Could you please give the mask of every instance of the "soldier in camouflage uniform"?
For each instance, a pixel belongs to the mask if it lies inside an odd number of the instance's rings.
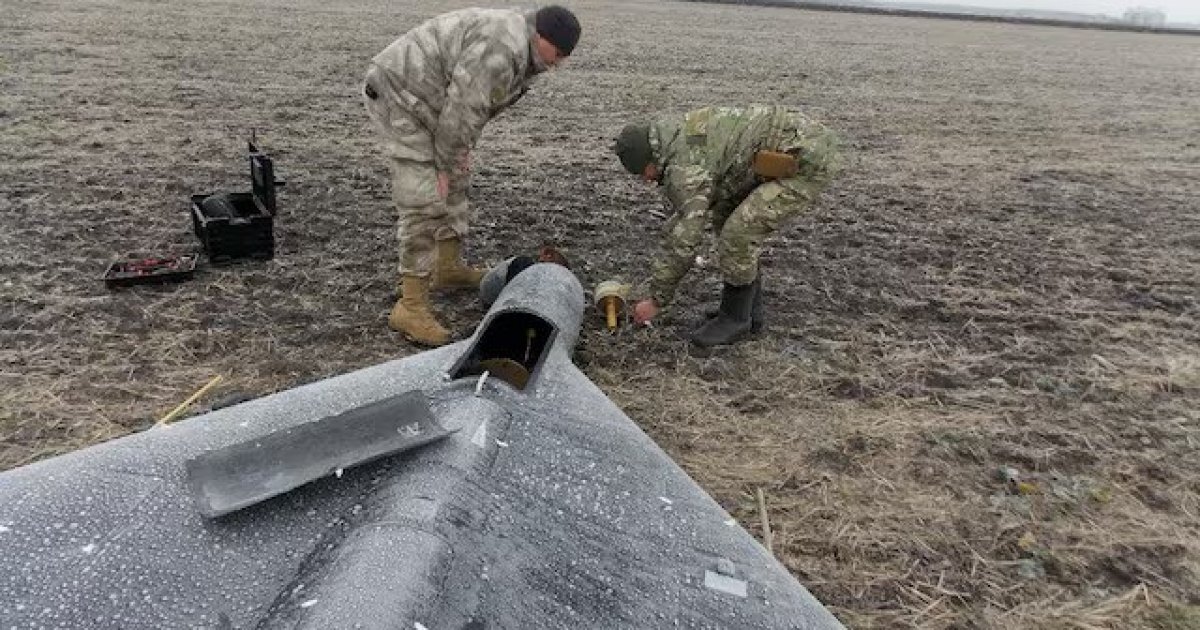
[[[705,347],[731,343],[762,327],[761,284],[758,261],[764,239],[789,219],[809,208],[835,172],[838,159],[836,135],[825,127],[782,107],[754,106],[745,108],[707,107],[678,116],[661,117],[647,124],[628,125],[621,133],[614,148],[626,170],[662,185],[675,212],[667,225],[662,254],[653,265],[648,298],[635,305],[635,322],[646,323],[671,302],[677,286],[692,265],[706,230],[711,227],[716,234],[720,270],[725,280],[719,312],[691,335],[693,343]]]
[[[550,5],[529,13],[491,9],[463,9],[437,16],[406,33],[374,57],[365,77],[363,96],[367,112],[383,144],[391,168],[393,199],[399,212],[401,296],[389,315],[389,325],[417,342],[433,346],[445,344],[450,335],[429,310],[428,292],[431,288],[478,287],[483,272],[465,265],[462,259],[462,240],[467,231],[470,152],[488,121],[522,97],[535,76],[548,70],[570,55],[580,36],[579,22],[568,9]]]

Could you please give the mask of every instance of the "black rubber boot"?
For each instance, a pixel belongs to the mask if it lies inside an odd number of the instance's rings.
[[[762,298],[763,291],[761,273],[753,282],[754,291],[751,312],[751,332],[756,334],[762,331],[765,327]]]
[[[705,348],[734,343],[749,334],[752,326],[751,317],[757,282],[742,286],[738,286],[725,283],[723,288],[721,304],[717,316],[707,322],[692,334],[691,340],[696,345]]]
[[[765,327],[765,323],[762,300],[762,279],[760,274],[753,284],[755,288],[751,312],[751,333],[756,334],[762,331]],[[716,308],[705,313],[705,316],[710,319],[718,317],[719,312]]]

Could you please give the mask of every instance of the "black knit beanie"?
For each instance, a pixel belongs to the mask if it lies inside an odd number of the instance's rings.
[[[653,160],[653,153],[649,138],[649,124],[628,124],[621,132],[616,141],[614,149],[624,167],[631,173],[640,175]]]
[[[539,9],[535,15],[535,26],[536,32],[548,41],[556,46],[564,56],[570,56],[579,39],[581,31],[580,25],[574,14],[563,6],[551,5]]]

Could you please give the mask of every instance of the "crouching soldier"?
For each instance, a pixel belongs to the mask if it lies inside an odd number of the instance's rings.
[[[692,266],[706,230],[711,227],[717,237],[718,263],[724,282],[719,312],[691,335],[693,343],[705,347],[732,343],[762,327],[762,285],[758,262],[764,240],[787,221],[808,209],[836,171],[837,137],[828,128],[781,107],[753,106],[744,108],[710,107],[624,127],[614,148],[625,169],[663,187],[674,213],[667,225],[661,254],[653,264],[648,297],[634,305],[634,323],[645,324],[670,304],[678,284]]]
[[[580,36],[579,22],[568,9],[551,5],[527,14],[509,10],[467,8],[437,16],[406,33],[374,57],[365,77],[363,96],[367,112],[382,143],[391,168],[393,199],[399,212],[401,296],[389,315],[389,325],[417,342],[434,346],[446,343],[450,335],[429,310],[429,289],[478,287],[483,272],[462,262],[462,243],[468,227],[468,191],[471,151],[488,121],[523,96],[535,76],[551,68],[571,54]]]

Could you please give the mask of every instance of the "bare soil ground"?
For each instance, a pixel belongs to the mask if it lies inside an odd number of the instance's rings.
[[[587,285],[614,276],[640,281],[660,229],[658,194],[623,175],[608,146],[621,125],[637,116],[713,103],[780,102],[804,109],[844,132],[848,165],[816,209],[772,240],[764,261],[769,330],[755,340],[708,357],[692,357],[681,338],[715,301],[719,281],[711,267],[695,270],[673,315],[654,330],[606,336],[592,320],[577,356],[587,373],[750,530],[763,535],[756,494],[763,491],[775,554],[849,626],[865,628],[1200,628],[1200,203],[1200,38],[713,5],[583,0],[575,3],[587,31],[574,59],[488,128],[477,154],[473,258],[491,263],[551,242],[566,250]],[[5,4],[0,40],[0,466],[13,467],[145,428],[218,373],[227,383],[193,412],[234,391],[264,394],[419,351],[384,326],[395,285],[394,222],[384,170],[357,94],[367,60],[406,28],[459,2],[386,3],[46,0]],[[274,261],[203,268],[193,281],[174,287],[107,291],[98,279],[110,259],[132,252],[196,251],[186,212],[188,194],[248,188],[243,150],[253,126],[284,177]],[[468,294],[438,302],[461,337],[482,313]]]

